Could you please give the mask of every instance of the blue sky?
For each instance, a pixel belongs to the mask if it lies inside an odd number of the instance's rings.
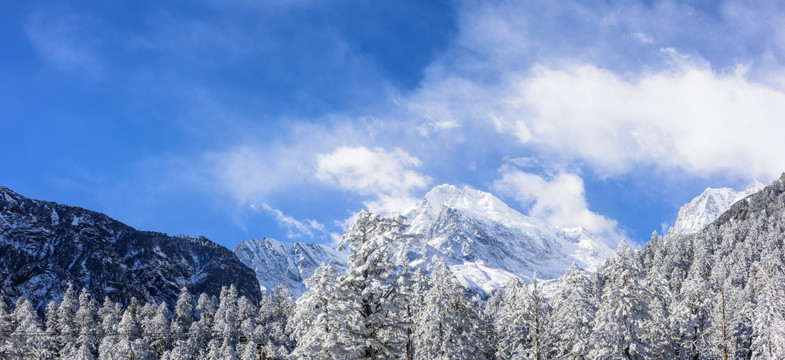
[[[248,238],[272,237],[283,240],[331,243],[351,214],[364,207],[383,213],[411,206],[433,186],[444,183],[490,191],[520,211],[559,226],[582,226],[603,236],[644,241],[673,222],[679,206],[709,186],[742,187],[753,178],[768,184],[785,169],[785,7],[780,2],[650,1],[581,2],[577,1],[286,1],[187,1],[183,2],[60,1],[7,3],[0,17],[0,101],[2,133],[0,183],[26,196],[79,206],[102,212],[137,228],[177,234],[203,235],[230,248]]]

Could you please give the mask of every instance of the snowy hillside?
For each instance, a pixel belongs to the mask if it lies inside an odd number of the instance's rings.
[[[734,203],[763,189],[765,185],[757,181],[752,181],[744,191],[737,191],[731,188],[708,188],[700,195],[696,197],[680,208],[677,219],[669,234],[685,234],[696,233],[717,219],[721,214],[729,209]]]
[[[273,289],[280,284],[284,286],[293,296],[298,297],[306,290],[303,281],[311,276],[316,268],[322,263],[332,264],[337,271],[344,271],[346,267],[346,255],[324,245],[318,244],[291,243],[278,241],[273,239],[266,238],[249,240],[240,243],[233,251],[244,264],[254,270],[262,291],[271,294]]]
[[[561,276],[572,263],[588,271],[595,271],[608,257],[612,256],[617,244],[608,244],[596,238],[581,228],[563,229],[553,227],[540,220],[526,216],[516,211],[491,194],[467,187],[459,188],[449,185],[439,185],[428,192],[417,208],[406,214],[411,227],[408,232],[419,235],[420,240],[411,244],[407,256],[415,267],[435,255],[443,256],[452,270],[464,286],[487,293],[504,285],[513,276],[530,278],[535,271],[541,279],[553,279]]]

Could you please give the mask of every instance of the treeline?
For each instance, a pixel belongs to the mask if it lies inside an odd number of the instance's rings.
[[[433,359],[779,359],[785,357],[785,276],[783,264],[783,216],[782,205],[765,214],[711,227],[696,235],[662,238],[655,233],[644,249],[631,249],[622,243],[616,254],[591,276],[574,266],[544,293],[542,284],[534,276],[525,283],[513,278],[504,289],[483,300],[468,295],[442,259],[432,259],[430,269],[409,269],[406,264],[395,264],[409,240],[402,217],[383,217],[362,211],[341,244],[350,250],[348,271],[341,275],[328,265],[321,265],[306,283],[308,290],[296,303],[282,287],[256,304],[238,295],[234,287],[224,288],[218,298],[202,294],[195,300],[184,288],[173,310],[165,304],[140,304],[134,300],[124,308],[106,299],[100,308],[85,290],[78,295],[70,286],[62,301],[50,303],[43,323],[26,299],[20,298],[12,312],[0,301],[0,348],[3,358],[36,359]]]

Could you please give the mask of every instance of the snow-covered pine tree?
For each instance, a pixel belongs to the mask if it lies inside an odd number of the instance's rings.
[[[138,300],[133,296],[130,303],[126,308],[120,321],[117,327],[117,342],[111,345],[111,349],[106,350],[119,358],[134,359],[141,359],[152,358],[154,355],[154,351],[143,338],[143,330],[138,318],[141,311]]]
[[[291,355],[293,359],[317,360],[322,359],[348,359],[347,351],[338,339],[349,335],[339,333],[347,331],[346,325],[340,322],[348,318],[347,309],[341,306],[346,302],[341,302],[336,298],[342,293],[337,284],[339,273],[328,264],[321,264],[305,282],[308,289],[297,301],[295,310],[288,324],[288,330],[292,335],[297,345]]]
[[[524,293],[524,320],[531,336],[531,347],[527,349],[527,354],[529,358],[536,360],[544,359],[547,352],[547,342],[544,329],[548,326],[550,310],[540,286],[535,272],[532,278],[532,286],[530,290]]]
[[[149,330],[150,335],[148,339],[148,343],[151,348],[155,350],[159,357],[163,355],[163,353],[171,348],[172,338],[172,333],[170,325],[170,313],[168,307],[164,301],[156,308],[156,312],[149,323]]]
[[[460,322],[458,318],[459,314],[455,312],[455,285],[451,278],[452,274],[442,258],[434,257],[430,277],[429,288],[424,295],[421,310],[418,314],[415,321],[415,359],[443,359],[460,358],[459,348],[454,342],[460,340]]]
[[[568,359],[581,360],[587,358],[589,349],[589,339],[591,335],[593,318],[596,311],[595,296],[591,282],[587,275],[573,263],[559,280],[558,289],[551,300],[553,310],[550,325],[546,328],[547,337],[551,342],[549,357],[557,359]]]
[[[341,277],[340,287],[346,291],[346,307],[354,310],[346,321],[350,328],[345,337],[337,340],[343,343],[351,356],[358,359],[399,358],[405,353],[406,335],[406,324],[402,321],[406,303],[397,288],[398,269],[392,260],[391,245],[404,242],[406,225],[402,216],[392,217],[383,217],[364,210],[359,213],[349,230],[341,239],[340,249],[349,248],[350,254],[348,259],[349,267],[345,276]]]
[[[64,295],[59,304],[57,317],[59,322],[58,327],[58,346],[61,350],[60,351],[62,355],[76,353],[77,347],[76,340],[78,332],[78,328],[75,319],[78,308],[78,300],[72,283],[68,282]]]
[[[526,350],[530,345],[530,334],[524,318],[524,298],[528,290],[525,284],[523,284],[519,278],[513,277],[506,283],[499,308],[496,312],[494,320],[494,328],[496,336],[496,357],[502,360],[523,358]]]
[[[98,348],[100,340],[98,336],[98,329],[100,326],[100,319],[98,315],[98,311],[94,300],[85,287],[82,289],[78,297],[79,307],[75,315],[75,321],[77,334],[76,342],[80,350],[73,354],[66,354],[66,358],[77,357],[82,359],[89,358],[95,358],[98,352]]]
[[[597,313],[594,320],[591,340],[592,346],[590,357],[600,359],[646,359],[651,346],[645,342],[647,336],[643,321],[649,318],[649,294],[643,283],[643,271],[635,253],[622,241],[614,256],[607,260],[604,267],[597,271],[604,280]]]
[[[287,329],[287,325],[295,310],[295,301],[291,293],[281,284],[280,284],[273,289],[273,297],[275,308],[276,320],[272,323],[274,324],[276,337],[272,342],[276,345],[276,357],[285,357],[294,349],[295,345],[291,338],[291,334]]]
[[[60,358],[58,343],[58,328],[59,320],[57,316],[58,303],[55,300],[48,303],[45,311],[44,338],[42,339],[43,345],[46,349],[46,355],[42,357],[46,359]]]
[[[180,340],[185,341],[187,338],[188,331],[193,321],[193,298],[186,287],[182,287],[175,306],[175,314],[171,324],[172,336],[175,341]]]
[[[291,294],[283,286],[279,285],[274,288],[272,296],[263,296],[259,306],[257,318],[256,320],[258,324],[254,332],[256,337],[263,343],[263,352],[266,357],[274,358],[287,356],[294,349],[295,345],[291,338],[290,332],[287,328],[287,323],[294,312],[295,304]]]
[[[228,288],[224,286],[220,292],[219,305],[215,313],[215,318],[213,326],[213,332],[220,343],[222,348],[227,344],[234,344],[239,336],[236,322],[237,318],[237,306],[238,294],[234,285],[230,285]]]
[[[255,335],[255,331],[257,324],[257,316],[258,310],[251,300],[250,300],[245,296],[241,296],[238,301],[238,313],[237,317],[238,331],[241,337],[245,337],[245,342],[254,344],[254,350],[255,348],[255,344],[261,340]],[[242,357],[247,344],[244,345],[238,342],[237,349],[237,353]]]
[[[673,336],[675,344],[675,354],[681,359],[693,359],[699,357],[707,347],[708,330],[711,324],[711,307],[715,299],[709,285],[708,279],[711,273],[709,256],[703,246],[695,246],[701,242],[693,242],[693,260],[688,271],[687,277],[682,283],[679,292],[674,294],[670,305],[669,328],[673,330]]]
[[[415,318],[415,336],[414,359],[481,359],[488,358],[492,353],[483,328],[484,322],[479,315],[479,307],[469,299],[464,288],[457,281],[443,259],[435,257],[432,263],[430,285],[423,297],[422,305]]]
[[[40,354],[44,352],[44,348],[41,346],[43,334],[38,316],[28,301],[23,297],[19,297],[12,315],[14,326],[14,330],[9,334],[10,346],[3,349],[3,353],[9,354],[11,359],[24,359],[29,358],[31,354]]]
[[[107,297],[105,297],[102,307],[97,311],[101,321],[100,327],[102,336],[99,343],[98,354],[98,359],[116,359],[116,344],[120,342],[120,337],[118,333],[118,327],[122,314],[122,310],[119,305],[113,302]]]
[[[755,297],[757,301],[755,308],[753,320],[753,338],[751,346],[752,357],[758,359],[779,359],[785,356],[785,317],[783,313],[785,309],[785,275],[779,249],[770,249],[762,254],[761,262],[753,265],[757,267],[755,282]]]

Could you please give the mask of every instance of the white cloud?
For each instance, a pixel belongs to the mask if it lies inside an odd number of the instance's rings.
[[[431,138],[440,132],[469,143],[478,149],[491,148],[513,156],[523,150],[544,162],[572,163],[611,177],[646,167],[695,176],[726,176],[739,178],[773,178],[785,169],[785,160],[780,156],[785,146],[779,135],[785,130],[785,89],[779,79],[785,79],[782,30],[774,31],[781,20],[761,21],[760,11],[743,3],[724,3],[717,15],[688,3],[668,2],[649,7],[637,2],[614,5],[589,6],[576,2],[551,2],[540,5],[468,1],[462,5],[459,18],[460,31],[453,46],[429,68],[422,86],[402,102],[426,127]],[[568,20],[578,22],[571,31],[553,31]],[[765,13],[782,14],[784,8],[766,5]],[[689,31],[699,24],[712,31]],[[449,130],[430,125],[449,122]]]
[[[411,195],[413,191],[425,188],[431,182],[431,178],[412,169],[421,166],[420,160],[399,149],[389,151],[379,148],[370,149],[365,147],[340,147],[328,154],[321,154],[317,156],[317,178],[345,190],[354,192],[371,198],[363,203],[372,211],[386,213],[401,211],[415,205],[417,200]]]
[[[634,80],[627,80],[611,72],[587,64],[563,69],[537,68],[531,77],[520,83],[518,95],[521,106],[526,108],[529,115],[525,120],[532,132],[532,141],[563,156],[588,163],[609,173],[628,172],[641,165],[655,165],[663,168],[684,170],[697,174],[732,172],[753,177],[772,178],[785,169],[785,160],[781,155],[785,150],[781,135],[785,130],[781,115],[785,113],[785,93],[750,81],[739,74],[718,74],[705,67],[688,66],[673,71],[648,74]]]
[[[319,237],[323,238],[331,234],[326,230],[324,225],[314,220],[309,219],[304,221],[298,220],[293,217],[284,214],[281,210],[272,208],[267,203],[262,203],[261,206],[263,210],[275,216],[281,226],[287,229],[287,238],[292,239],[306,237],[314,239]],[[249,206],[255,211],[259,211],[256,205],[253,204]]]
[[[548,179],[535,174],[527,173],[509,165],[505,165],[500,170],[502,176],[493,183],[493,189],[501,194],[513,197],[516,201],[529,208],[528,215],[544,220],[553,226],[564,227],[582,227],[592,233],[601,236],[612,244],[618,242],[622,237],[623,232],[618,229],[618,222],[589,210],[585,195],[584,183],[580,176],[573,174],[561,172]]]

